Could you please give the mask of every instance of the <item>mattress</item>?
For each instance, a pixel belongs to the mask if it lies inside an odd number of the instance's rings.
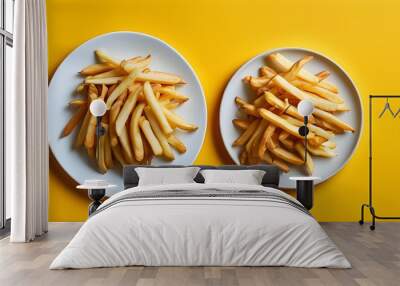
[[[318,223],[298,201],[278,189],[254,185],[224,184],[202,184],[195,183],[157,186],[140,186],[128,189],[108,198],[84,224],[72,240],[51,264],[50,269],[114,267],[139,265],[150,266],[276,266],[311,267],[350,268],[350,263],[327,235]]]

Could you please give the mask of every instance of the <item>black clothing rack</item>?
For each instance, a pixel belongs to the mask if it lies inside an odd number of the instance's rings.
[[[361,226],[364,224],[364,208],[369,208],[372,218],[372,223],[370,226],[370,230],[375,230],[376,219],[387,220],[395,220],[400,219],[400,217],[394,217],[378,216],[373,206],[373,202],[372,171],[372,167],[373,169],[372,162],[373,158],[372,153],[372,136],[373,132],[372,125],[372,101],[375,99],[381,99],[400,98],[400,95],[370,95],[369,98],[369,155],[369,204],[362,204],[361,209],[361,218],[359,222]]]

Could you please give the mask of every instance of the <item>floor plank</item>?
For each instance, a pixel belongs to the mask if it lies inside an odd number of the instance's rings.
[[[379,223],[375,232],[370,231],[367,226],[360,226],[356,223],[321,223],[331,238],[345,254],[352,264],[353,268],[348,270],[336,269],[312,269],[277,267],[129,267],[112,268],[104,269],[66,270],[48,271],[48,266],[58,253],[63,249],[80,227],[82,223],[49,223],[49,233],[29,244],[10,244],[8,238],[0,240],[0,285],[5,286],[30,285],[28,286],[63,285],[69,286],[76,285],[125,285],[148,286],[179,286],[183,285],[204,286],[226,285],[231,286],[300,285],[308,286],[331,285],[361,286],[400,285],[397,281],[400,270],[400,223]]]

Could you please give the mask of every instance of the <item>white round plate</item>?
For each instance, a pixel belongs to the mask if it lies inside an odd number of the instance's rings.
[[[246,85],[242,80],[246,75],[257,76],[260,67],[266,64],[266,56],[275,52],[279,52],[291,60],[294,61],[306,55],[311,55],[315,58],[306,65],[306,69],[313,73],[316,73],[323,70],[329,70],[331,74],[328,80],[337,86],[341,95],[351,110],[337,116],[354,127],[356,131],[353,133],[346,133],[335,136],[334,140],[337,144],[336,152],[337,156],[333,158],[320,158],[313,156],[315,167],[313,176],[322,178],[316,182],[321,183],[328,179],[342,169],[347,162],[351,157],[358,144],[362,130],[363,117],[361,99],[358,91],[350,77],[342,68],[329,58],[319,53],[310,50],[299,48],[280,48],[263,53],[253,58],[242,66],[232,77],[227,86],[224,92],[220,108],[220,129],[224,144],[233,161],[239,165],[238,157],[240,148],[232,147],[232,142],[240,135],[240,131],[231,123],[234,118],[240,117],[240,113],[234,102],[234,97],[239,96],[249,99],[254,97],[254,93]],[[290,165],[290,171],[287,173],[281,173],[280,182],[280,187],[289,189],[295,187],[295,182],[290,180],[289,177],[305,176],[301,168]]]
[[[98,172],[94,162],[90,161],[83,147],[76,151],[72,146],[78,129],[76,127],[73,133],[66,137],[60,138],[61,131],[74,112],[68,106],[68,102],[74,98],[80,97],[75,92],[77,85],[82,81],[82,77],[77,73],[83,68],[96,62],[94,51],[99,48],[117,59],[123,59],[151,54],[152,58],[151,69],[180,75],[187,83],[178,88],[180,92],[191,98],[175,111],[188,121],[195,124],[199,127],[197,131],[190,133],[178,132],[177,136],[187,145],[187,152],[183,154],[175,153],[175,160],[171,162],[156,158],[153,159],[152,164],[177,164],[188,165],[192,164],[198,155],[204,139],[206,129],[207,113],[204,94],[199,80],[191,66],[175,49],[159,39],[145,34],[130,32],[116,32],[98,36],[84,43],[68,55],[57,69],[50,83],[49,90],[48,110],[49,120],[49,143],[54,156],[67,173],[79,184],[83,184],[85,179],[101,179],[120,187],[107,190],[108,195],[123,189],[122,174],[121,169],[112,169],[103,175]]]

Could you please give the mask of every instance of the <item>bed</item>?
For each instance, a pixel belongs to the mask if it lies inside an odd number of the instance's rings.
[[[255,166],[197,166],[202,170],[243,170],[256,169],[265,171],[260,185],[251,185],[232,183],[205,183],[202,175],[198,173],[192,183],[140,186],[136,166],[125,166],[123,174],[125,189],[109,198],[91,215],[72,240],[50,265],[50,269],[112,267],[138,265],[151,266],[273,266],[351,268],[350,264],[342,253],[330,239],[318,223],[302,205],[292,197],[279,190],[279,172],[276,167],[265,165]]]

